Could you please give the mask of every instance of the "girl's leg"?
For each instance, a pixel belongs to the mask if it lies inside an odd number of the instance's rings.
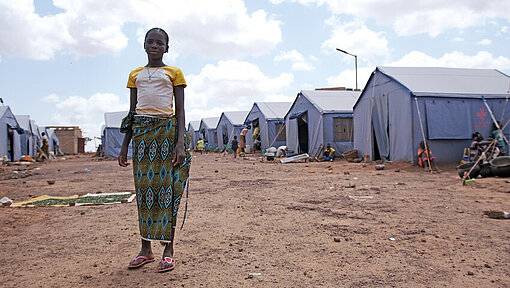
[[[167,257],[173,258],[174,250],[174,243],[175,227],[172,228],[172,233],[171,242],[167,243],[166,242],[165,248],[163,252],[162,258],[164,261],[166,256]],[[175,265],[175,262],[171,263],[169,263],[165,261],[164,263],[160,261],[158,265],[158,270],[160,270],[170,268],[170,267]]]
[[[149,260],[154,258],[151,247],[151,242],[143,239],[141,239],[142,245],[141,244],[141,249],[138,255],[139,256],[144,256],[148,258]],[[131,261],[129,265],[131,266],[135,266],[145,261],[144,259],[139,258],[139,259]]]

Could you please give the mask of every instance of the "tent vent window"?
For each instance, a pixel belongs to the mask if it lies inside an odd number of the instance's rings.
[[[286,130],[285,123],[277,123],[275,124],[276,128],[277,137],[276,135],[276,141],[286,141],[286,135],[285,128]]]
[[[353,118],[341,118],[337,117],[335,118],[334,119],[334,138],[335,142],[352,142],[353,140],[353,129],[354,131],[353,122]]]

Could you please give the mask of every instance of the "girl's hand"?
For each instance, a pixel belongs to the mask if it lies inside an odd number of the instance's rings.
[[[184,162],[186,157],[184,145],[183,143],[177,142],[173,156],[172,161],[174,167],[182,165]]]
[[[127,151],[125,152],[121,151],[121,152],[118,157],[118,162],[121,167],[126,167],[130,164],[127,161]]]

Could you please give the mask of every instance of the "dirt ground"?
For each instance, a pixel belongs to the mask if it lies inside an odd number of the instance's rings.
[[[357,164],[344,161],[299,163],[260,162],[257,157],[240,159],[210,154],[194,156],[192,162],[188,216],[183,230],[178,230],[175,243],[177,265],[174,271],[161,274],[156,273],[157,261],[130,271],[125,266],[138,253],[140,245],[137,218],[136,203],[78,207],[0,208],[1,287],[181,287],[510,287],[510,220],[492,220],[482,213],[486,210],[510,211],[510,185],[504,177],[479,179],[463,186],[454,165],[439,165],[443,172],[439,174],[429,174],[407,163],[388,163],[383,171],[376,171],[373,164]],[[115,160],[100,160],[89,155],[81,155],[28,166],[12,166],[0,168],[0,198],[6,196],[18,202],[44,194],[63,196],[93,192],[113,192],[134,191],[131,168],[120,168]],[[160,256],[164,247],[154,242],[153,251]],[[48,185],[47,180],[55,180],[55,185]],[[183,214],[183,204],[178,216]]]

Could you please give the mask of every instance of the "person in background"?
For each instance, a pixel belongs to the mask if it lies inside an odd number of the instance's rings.
[[[501,131],[502,126],[500,125],[502,125],[500,121],[497,121],[497,127],[496,124],[493,124],[493,129],[491,133],[491,138],[495,140],[496,142],[496,146],[499,150],[499,155],[497,156],[506,156],[506,152],[505,145],[509,143],[507,143],[502,130]],[[498,125],[499,126],[500,129],[498,129]]]
[[[241,152],[243,153],[245,152],[246,144],[246,135],[251,127],[252,126],[248,125],[241,130],[240,135],[240,142],[239,147],[241,148]],[[241,154],[240,156],[242,156]]]
[[[237,136],[234,136],[233,140],[231,142],[231,148],[233,151],[234,158],[237,158],[237,153],[238,145]]]
[[[418,162],[419,166],[424,168],[425,171],[433,171],[440,172],[440,171],[437,166],[434,155],[431,151],[430,146],[425,141],[421,141],[420,146],[417,152],[418,156]],[[429,166],[430,163],[430,168]]]
[[[201,153],[199,154],[203,154],[204,146],[205,144],[203,139],[201,137],[197,142],[197,150]]]
[[[324,149],[323,155],[325,160],[328,161],[334,161],[336,155],[335,154],[335,149],[331,147],[332,146],[328,143],[325,150]]]

